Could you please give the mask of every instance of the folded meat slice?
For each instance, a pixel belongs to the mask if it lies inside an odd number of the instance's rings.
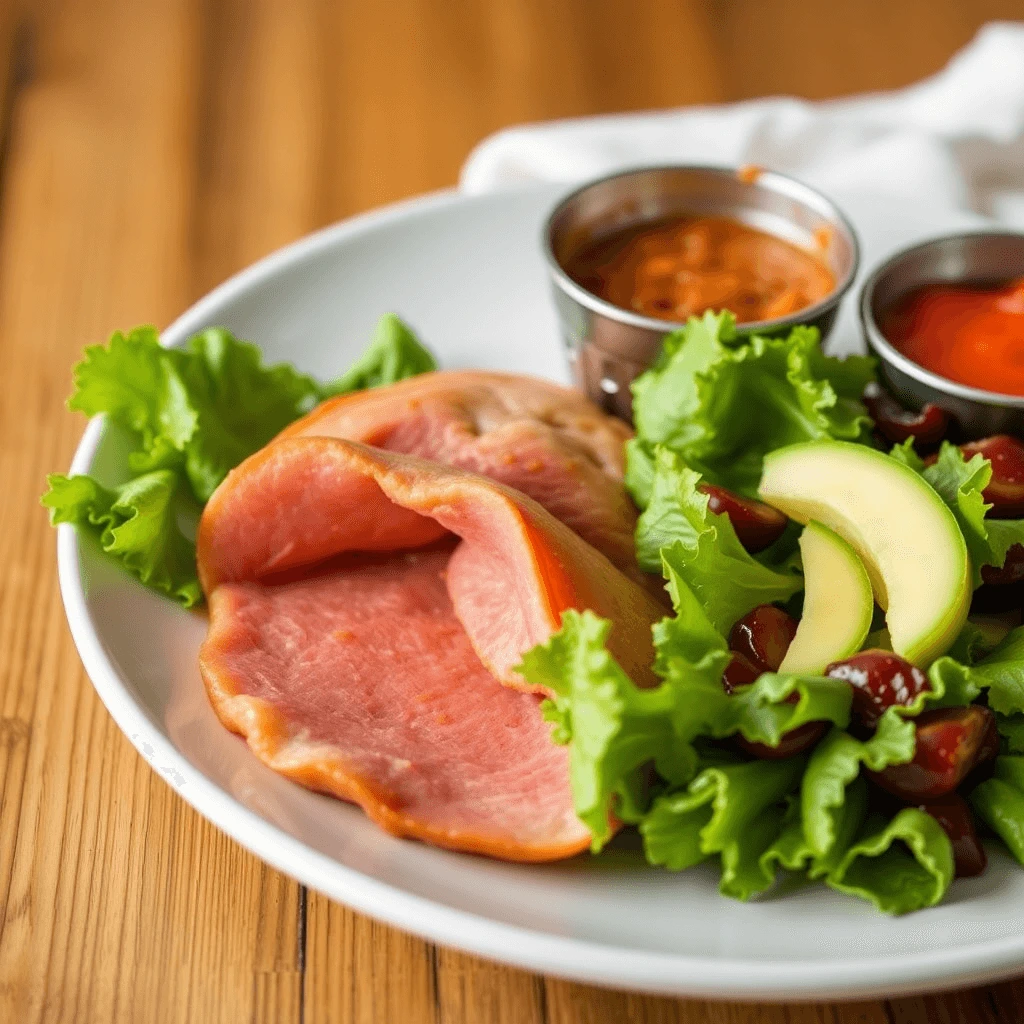
[[[413,550],[452,534],[463,540],[451,553],[445,576],[453,606],[482,660],[508,685],[522,682],[511,670],[525,650],[547,639],[560,625],[561,612],[568,608],[589,608],[616,623],[609,649],[637,683],[653,682],[650,625],[664,614],[663,608],[591,546],[522,493],[473,473],[331,437],[300,437],[274,441],[231,472],[206,505],[197,535],[199,578],[208,596],[222,582],[264,579],[300,567],[309,567],[343,553]]]
[[[387,387],[362,391],[327,401],[285,430],[281,437],[324,436],[343,438],[467,469],[526,493],[604,554],[621,570],[640,580],[633,543],[637,512],[623,487],[625,442],[633,435],[626,423],[603,412],[577,391],[529,376],[483,371],[444,371],[424,374]]]
[[[326,573],[275,586],[252,583],[223,583],[210,597],[211,630],[201,652],[201,666],[211,700],[223,724],[246,737],[251,748],[269,766],[300,784],[358,804],[385,830],[451,848],[516,860],[549,860],[569,856],[587,847],[590,834],[574,814],[569,794],[567,749],[553,744],[534,695],[502,686],[477,658],[448,598],[443,577],[448,551],[422,551],[400,556],[369,556]]]
[[[558,629],[562,611],[570,607],[593,609],[614,621],[612,652],[641,685],[651,681],[650,624],[662,615],[661,606],[584,541],[522,493],[465,471],[332,438],[300,437],[275,441],[230,474],[204,510],[197,540],[200,577],[210,600],[211,627],[199,661],[212,702],[224,724],[242,734],[264,762],[299,782],[355,802],[388,831],[459,849],[519,860],[562,858],[586,847],[590,836],[572,812],[566,749],[553,744],[534,695],[513,670],[523,652]]]

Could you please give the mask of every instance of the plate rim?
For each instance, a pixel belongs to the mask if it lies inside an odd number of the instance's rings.
[[[57,553],[59,586],[72,637],[90,681],[115,723],[143,758],[195,811],[260,859],[290,877],[359,912],[427,940],[522,969],[596,985],[668,995],[772,1002],[865,999],[943,990],[1000,980],[1024,967],[1024,934],[931,953],[843,960],[756,961],[648,951],[531,930],[446,905],[370,877],[310,847],[239,802],[196,767],[166,737],[109,658],[90,614],[80,568],[80,541],[73,525],[58,526]],[[272,252],[215,287],[174,320],[161,336],[165,345],[179,344],[220,305],[280,272],[324,250],[408,217],[454,206],[492,203],[542,190],[555,195],[554,185],[530,185],[472,196],[451,188],[408,199],[332,224]],[[103,415],[91,418],[75,451],[69,473],[87,473],[106,429]]]

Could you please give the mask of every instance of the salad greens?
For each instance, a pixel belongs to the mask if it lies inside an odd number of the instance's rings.
[[[71,523],[96,536],[102,549],[146,585],[174,599],[187,608],[201,601],[202,595],[197,576],[194,546],[178,526],[180,480],[174,471],[165,469],[141,474],[110,490],[88,475],[69,476],[53,475],[48,477],[49,489],[41,500],[51,511],[52,524]]]
[[[661,571],[665,550],[671,549],[673,566],[680,577],[699,598],[705,612],[719,633],[726,634],[733,623],[759,604],[785,601],[803,588],[802,578],[793,568],[773,569],[748,554],[738,539],[728,516],[709,512],[709,497],[696,489],[702,476],[688,467],[679,454],[659,445],[655,450],[654,469],[649,504],[638,520],[636,535],[637,560],[642,568],[650,572]]]
[[[944,441],[935,462],[927,466],[914,451],[911,440],[892,449],[891,455],[923,476],[951,509],[964,536],[973,567],[975,588],[982,584],[981,569],[986,566],[1003,567],[1008,549],[1015,544],[1024,542],[1024,520],[987,520],[985,516],[991,506],[985,503],[982,493],[992,477],[991,463],[979,453],[967,461],[959,447]]]
[[[997,758],[993,777],[979,784],[973,791],[970,797],[971,806],[979,816],[1005,843],[1015,858],[1024,865],[1024,756],[1002,756]]]
[[[145,326],[112,335],[107,345],[90,346],[74,371],[74,391],[67,406],[91,416],[103,413],[133,439],[128,461],[130,480],[112,488],[89,476],[51,475],[42,501],[54,524],[73,523],[96,537],[102,549],[145,584],[189,607],[202,600],[196,569],[194,545],[189,535],[201,508],[230,469],[270,441],[282,429],[327,397],[390,383],[437,368],[433,358],[398,317],[390,313],[381,318],[368,350],[342,378],[323,384],[287,365],[263,366],[258,348],[217,327],[196,334],[180,349],[162,348],[156,328]]]
[[[874,360],[865,357],[831,358],[822,354],[817,329],[797,326],[786,338],[738,335],[732,315],[708,313],[666,338],[661,355],[650,370],[638,377],[633,386],[636,438],[628,444],[627,485],[641,509],[647,507],[652,491],[656,448],[659,444],[677,453],[708,481],[752,497],[756,493],[764,453],[794,443],[825,438],[868,442],[873,423],[860,399],[866,384],[873,379]]]
[[[937,820],[917,807],[905,807],[886,823],[882,816],[873,816],[868,822],[861,837],[848,848],[839,862],[826,876],[827,883],[839,891],[869,900],[881,911],[894,914],[935,905],[940,902],[954,876],[954,863],[951,843]]]
[[[997,718],[1005,750],[1024,755],[1024,626],[1001,638],[997,629],[969,621],[951,649],[928,668],[929,687],[909,705],[887,709],[872,736],[849,732],[851,687],[834,679],[767,673],[727,694],[721,679],[731,656],[726,638],[733,623],[759,604],[798,601],[803,579],[792,533],[758,556],[744,550],[727,516],[710,513],[702,481],[753,496],[765,454],[790,443],[826,437],[872,445],[872,423],[859,398],[873,373],[870,359],[831,360],[819,351],[817,332],[803,327],[776,338],[739,337],[730,316],[707,314],[669,337],[657,364],[634,383],[635,439],[629,444],[627,484],[642,510],[636,533],[637,558],[644,570],[663,572],[674,611],[654,627],[656,688],[637,689],[604,647],[611,625],[590,613],[566,612],[561,631],[524,656],[519,672],[554,695],[543,705],[557,742],[570,744],[571,783],[577,811],[592,832],[595,852],[611,838],[617,820],[638,825],[648,862],[677,871],[714,858],[723,894],[744,900],[770,887],[781,868],[868,900],[889,914],[932,906],[942,898],[954,875],[951,841],[932,815],[911,806],[892,812],[870,807],[866,772],[912,761],[916,751],[914,718],[927,708],[967,705],[984,693]],[[989,520],[983,495],[992,467],[980,454],[966,461],[959,448],[946,443],[929,466],[907,444],[895,447],[891,457],[919,472],[951,509],[968,545],[978,586],[983,565],[1001,566],[1011,545],[1024,542],[1024,521]],[[1024,757],[999,757],[995,777],[975,787],[971,799],[976,811],[1024,864]],[[785,733],[812,721],[830,724],[810,753],[772,760],[752,759],[720,741],[732,736],[775,747]]]
[[[708,766],[687,787],[658,796],[639,825],[648,862],[679,871],[718,854],[721,870],[720,889],[723,894],[743,900],[769,887],[775,879],[769,865],[761,860],[770,845],[776,840],[785,819],[784,797],[798,784],[805,762],[800,757],[774,761],[754,761]]]

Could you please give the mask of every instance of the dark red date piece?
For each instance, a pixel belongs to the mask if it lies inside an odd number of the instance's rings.
[[[782,735],[778,745],[774,747],[761,743],[748,741],[740,735],[734,737],[736,744],[742,749],[753,756],[770,760],[786,758],[809,750],[824,734],[828,727],[828,722],[812,721]]]
[[[987,867],[987,856],[977,834],[972,814],[966,801],[956,793],[949,794],[920,804],[920,809],[934,817],[952,841],[956,877],[970,877],[980,875]]]
[[[938,445],[947,432],[950,419],[948,413],[937,405],[928,403],[918,412],[912,412],[905,409],[887,392],[876,383],[872,382],[865,389],[863,401],[875,423],[876,430],[887,440],[895,444],[904,442],[912,436],[917,446],[926,448]]]
[[[991,518],[1024,518],[1024,443],[1008,435],[995,435],[981,440],[962,445],[961,450],[967,460],[979,453],[991,462],[992,478],[983,493],[984,499],[994,507],[986,514]]]
[[[953,792],[976,765],[996,757],[999,745],[994,713],[986,706],[973,705],[925,712],[916,719],[916,748],[913,760],[905,764],[890,766],[879,772],[868,772],[869,777],[885,790],[907,801],[929,801]]]
[[[777,671],[785,656],[796,632],[798,621],[774,605],[767,604],[758,606],[736,623],[730,634],[729,643],[730,649],[742,655],[762,672]]]
[[[920,692],[931,688],[927,678],[919,669],[894,653],[881,650],[868,650],[826,667],[826,676],[847,681],[853,688],[852,712],[864,726],[873,729],[887,708],[896,705],[910,705]]]
[[[1024,578],[1024,547],[1020,544],[1015,544],[1008,549],[1003,566],[998,567],[990,565],[981,567],[981,575],[985,584],[1002,585],[1020,583]]]
[[[754,683],[763,671],[757,667],[746,657],[742,654],[734,652],[731,660],[723,674],[722,684],[726,692],[731,695],[737,687]]]
[[[769,547],[779,539],[788,524],[787,517],[773,507],[759,501],[742,497],[724,488],[702,482],[697,488],[709,497],[708,508],[712,513],[727,515],[740,542],[748,552],[755,553]]]
[[[754,609],[736,624],[730,634],[730,646],[735,654],[723,677],[723,685],[730,694],[735,687],[754,681],[764,672],[777,671],[796,632],[797,620],[773,605],[762,605]],[[809,722],[783,735],[778,745],[774,747],[735,736],[734,741],[739,748],[756,757],[763,759],[782,759],[806,751],[821,738],[828,726],[826,722]],[[787,701],[794,704],[799,698],[794,692]]]

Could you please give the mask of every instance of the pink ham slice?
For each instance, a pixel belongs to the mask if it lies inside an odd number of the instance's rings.
[[[208,503],[197,535],[200,576],[210,600],[211,627],[199,661],[212,702],[224,724],[242,734],[265,763],[301,783],[357,803],[386,830],[449,847],[518,860],[554,860],[586,848],[590,836],[572,812],[566,750],[554,745],[532,694],[513,670],[525,650],[550,636],[566,607],[589,608],[615,621],[613,652],[639,683],[651,682],[650,624],[662,615],[661,605],[527,496],[474,474],[332,438],[301,437],[276,441],[234,470]]]
[[[588,846],[590,835],[574,814],[567,789],[567,749],[553,745],[533,695],[503,687],[477,658],[448,598],[443,578],[448,552],[422,552],[381,558],[279,586],[244,583],[222,584],[211,595],[211,631],[202,651],[202,670],[213,705],[225,725],[246,737],[252,750],[269,766],[304,786],[357,803],[385,830],[451,848],[516,860],[550,860],[573,855]]]
[[[467,469],[526,493],[609,558],[621,570],[639,580],[643,577],[636,565],[633,539],[637,513],[623,487],[624,446],[633,433],[623,421],[607,415],[577,391],[532,377],[484,371],[445,371],[420,375],[391,386],[363,391],[329,400],[285,430],[281,436],[325,436],[343,438]],[[661,581],[655,581],[654,590],[661,592]]]

